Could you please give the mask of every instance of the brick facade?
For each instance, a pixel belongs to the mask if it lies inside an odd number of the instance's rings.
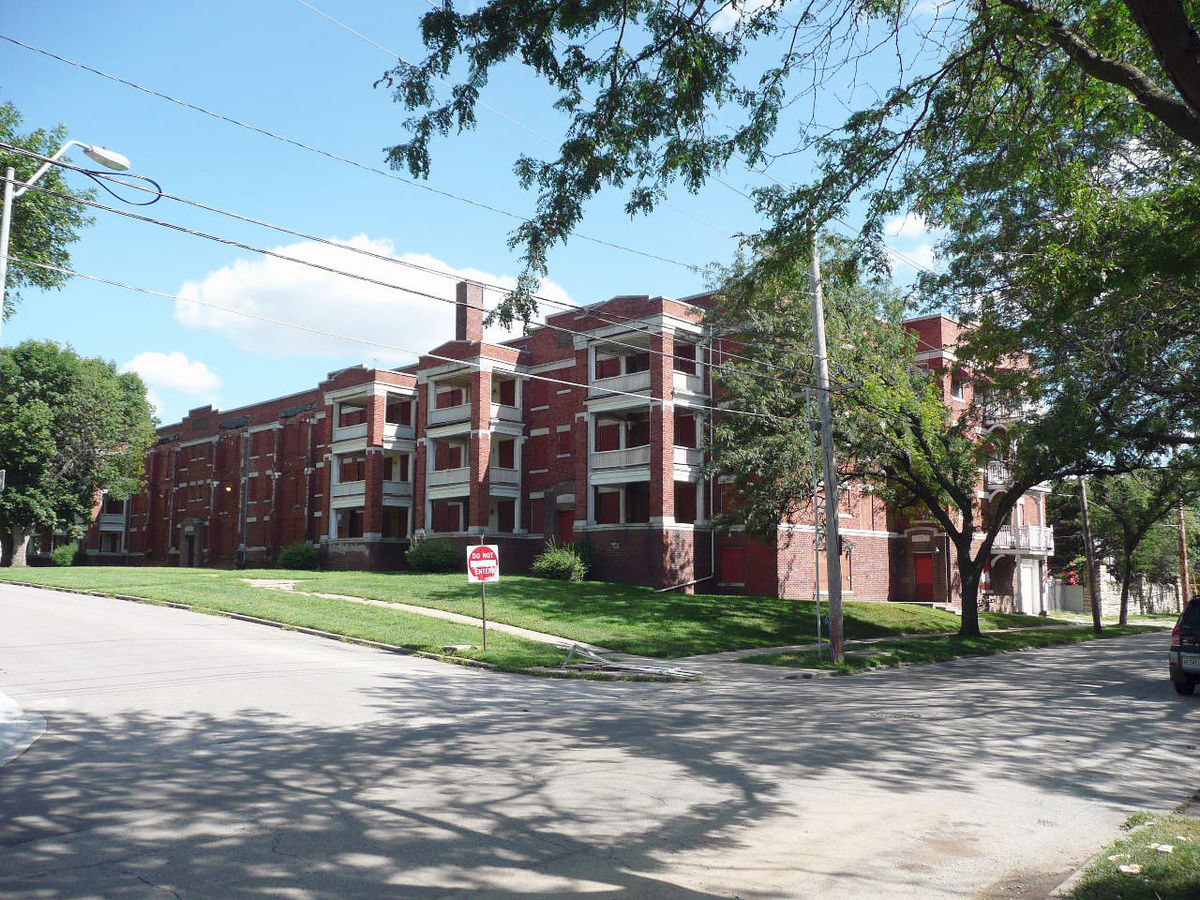
[[[547,326],[500,345],[483,341],[483,290],[465,281],[458,286],[455,336],[408,367],[392,370],[357,367],[334,372],[311,390],[223,413],[208,407],[191,410],[182,422],[161,428],[147,459],[147,488],[122,507],[101,506],[87,546],[95,561],[231,567],[272,564],[284,547],[298,540],[317,543],[329,568],[401,569],[413,536],[445,536],[464,547],[483,538],[501,545],[504,571],[524,571],[548,538],[581,543],[590,558],[593,577],[665,587],[812,598],[817,581],[812,520],[784,523],[774,541],[715,532],[708,522],[720,499],[719,487],[703,478],[703,430],[714,405],[701,297],[689,302],[649,296],[626,296],[547,317]],[[901,522],[872,494],[853,486],[842,499],[843,587],[847,599],[947,601],[955,597],[944,537],[925,522]],[[912,321],[925,365],[945,373],[946,402],[954,409],[970,401],[953,371],[958,325],[938,315]],[[1030,495],[1014,515],[1010,552],[997,560],[995,590],[1019,591],[1021,566],[1037,556],[1021,543],[1031,526],[1045,526],[1045,496]]]

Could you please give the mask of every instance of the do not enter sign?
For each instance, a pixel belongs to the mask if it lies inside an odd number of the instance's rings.
[[[468,579],[470,583],[488,583],[498,581],[500,576],[498,549],[496,545],[476,545],[468,548],[467,561],[467,567]]]

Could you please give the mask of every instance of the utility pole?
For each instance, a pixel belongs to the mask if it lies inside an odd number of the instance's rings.
[[[1081,475],[1078,480],[1081,516],[1081,526],[1087,564],[1093,624],[1094,633],[1100,634],[1102,630],[1100,602],[1100,590],[1098,580],[1096,563],[1089,518],[1086,476]]]
[[[1181,589],[1180,598],[1182,607],[1186,608],[1191,598],[1191,591],[1185,517],[1182,500],[1177,504]]]
[[[830,615],[830,659],[835,662],[844,661],[840,545],[838,511],[838,480],[833,447],[828,365],[818,241],[819,231],[814,223],[812,234],[812,254],[810,268],[810,284],[813,312],[813,333],[817,379],[816,384],[820,415],[825,508],[825,536],[829,609]]]

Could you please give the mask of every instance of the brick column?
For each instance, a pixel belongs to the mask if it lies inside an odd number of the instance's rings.
[[[594,415],[587,413],[574,419],[573,457],[575,509],[574,516],[576,530],[591,522],[590,508],[591,502],[591,488],[589,483],[590,461],[590,452],[592,451]],[[586,346],[576,351],[576,365],[573,371],[573,380],[581,384],[590,385],[592,378],[590,347]],[[583,399],[578,405],[586,410],[586,390]],[[557,516],[557,511],[552,509],[547,512],[547,516]]]
[[[367,415],[368,428],[365,472],[364,515],[363,535],[365,540],[380,540],[382,536],[383,476],[383,452],[382,448],[386,407],[386,395],[374,394],[368,402]]]
[[[432,523],[426,522],[427,457],[429,450],[426,435],[428,420],[428,407],[427,398],[430,392],[427,383],[417,385],[416,409],[414,418],[416,441],[416,450],[414,455],[412,476],[413,486],[412,524],[414,531],[428,529]]]
[[[320,497],[321,525],[318,529],[318,539],[330,537],[333,514],[331,505],[333,460],[331,450],[336,410],[336,404],[325,404],[325,416],[318,424],[318,446],[321,450],[320,455],[321,466],[316,471],[316,483]]]
[[[488,529],[490,498],[489,467],[491,448],[491,405],[492,375],[490,371],[475,371],[471,378],[471,431],[468,453],[470,504],[467,531],[484,532]]]
[[[650,371],[652,396],[662,402],[653,404],[650,416],[650,519],[653,525],[672,524],[674,519],[674,446],[673,369],[673,334],[665,333],[651,337]]]

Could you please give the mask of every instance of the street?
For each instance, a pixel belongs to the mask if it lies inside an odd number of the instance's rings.
[[[0,585],[0,691],[46,721],[44,736],[0,770],[0,895],[6,898],[99,897],[394,897],[797,898],[1042,896],[1104,843],[1132,810],[1170,808],[1192,795],[1200,698],[1175,696],[1166,674],[1166,633],[818,681],[730,676],[701,683],[615,683],[499,675],[168,608]]]

